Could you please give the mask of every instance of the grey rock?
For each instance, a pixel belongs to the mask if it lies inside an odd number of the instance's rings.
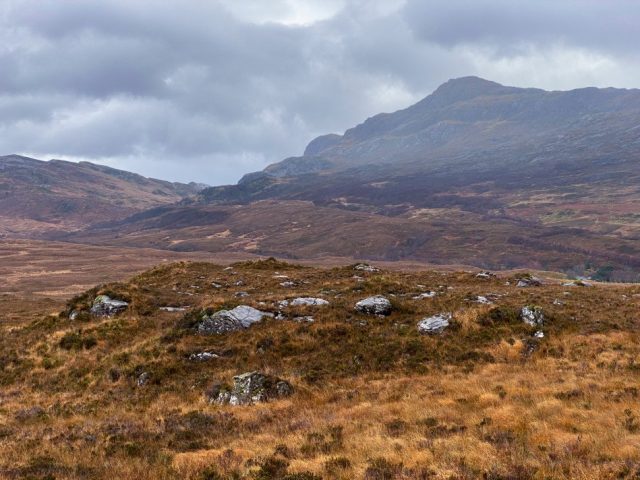
[[[160,310],[173,313],[174,312],[181,312],[185,311],[190,307],[179,307],[167,306],[165,307],[160,307]]]
[[[189,360],[191,361],[202,362],[208,361],[219,357],[220,356],[212,352],[210,352],[204,351],[206,352],[193,353],[189,356]]]
[[[95,298],[92,306],[90,310],[91,314],[98,317],[111,317],[127,309],[128,303],[124,301],[113,299],[106,295],[100,295]]]
[[[518,280],[517,284],[516,286],[520,288],[533,287],[540,286],[542,285],[542,281],[536,277],[532,276],[527,276],[529,277],[524,277]]]
[[[280,285],[281,286],[285,288],[291,288],[296,286],[296,283],[292,281],[284,281],[286,282],[281,282]]]
[[[198,333],[205,335],[213,335],[236,331],[248,328],[253,324],[259,322],[266,316],[272,316],[271,314],[263,312],[252,307],[242,305],[230,310],[222,310],[217,312],[210,316],[204,316],[197,327]]]
[[[523,322],[530,326],[535,327],[541,327],[545,321],[544,316],[542,308],[537,306],[526,306],[522,308],[520,316]]]
[[[326,299],[311,297],[299,297],[290,301],[289,304],[292,306],[322,306],[329,305],[329,303]]]
[[[362,271],[372,273],[378,272],[381,270],[380,269],[374,266],[368,264],[362,263],[361,263],[354,266],[354,270],[358,271]]]
[[[211,403],[237,405],[250,405],[256,403],[269,401],[290,396],[293,392],[293,388],[290,383],[274,376],[265,374],[258,372],[248,372],[234,377],[234,386],[230,389],[220,388],[216,395],[210,398]]]
[[[435,316],[427,317],[418,322],[417,327],[419,332],[425,334],[435,334],[440,333],[450,325],[450,321],[452,317],[450,313],[443,313]]]
[[[355,304],[355,310],[359,312],[359,313],[375,315],[388,315],[392,312],[392,307],[391,303],[388,299],[383,296],[378,295],[370,297],[361,300]]]
[[[477,273],[476,276],[478,278],[485,279],[489,279],[494,278],[497,276],[493,273],[488,271],[484,271]]]
[[[429,291],[429,292],[422,293],[418,295],[412,297],[412,299],[417,300],[423,299],[434,298],[437,294],[437,293],[433,291]]]
[[[150,373],[146,372],[142,372],[137,378],[137,384],[140,388],[141,387],[147,384],[150,379]]]

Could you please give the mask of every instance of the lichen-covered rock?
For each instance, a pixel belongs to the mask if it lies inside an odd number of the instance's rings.
[[[205,315],[197,326],[198,333],[205,335],[223,334],[248,328],[255,323],[259,322],[266,316],[271,316],[271,314],[261,311],[249,306],[242,305],[230,310],[221,310],[209,316]]]
[[[300,297],[292,300],[288,303],[292,306],[320,306],[329,305],[329,303],[326,299],[311,297]]]
[[[522,308],[520,316],[523,322],[530,326],[535,327],[541,327],[544,322],[544,316],[542,308],[537,306],[526,306]]]
[[[221,387],[215,396],[209,400],[215,403],[219,404],[242,405],[249,405],[260,402],[265,402],[276,399],[290,396],[293,392],[293,388],[290,383],[274,376],[265,374],[258,372],[248,372],[234,377],[234,386],[230,389]]]
[[[388,315],[392,312],[392,307],[391,303],[388,299],[383,296],[378,295],[370,297],[361,300],[355,304],[355,310],[360,313],[368,314],[373,315]]]
[[[418,322],[417,327],[419,332],[425,334],[435,334],[440,333],[450,325],[450,321],[452,317],[451,314],[443,313],[435,316],[427,317]]]
[[[91,314],[97,317],[110,317],[122,312],[128,308],[128,303],[124,301],[113,299],[106,295],[100,295],[95,298],[92,306],[90,310]]]
[[[489,271],[483,271],[476,274],[476,278],[484,279],[487,280],[493,278],[497,277],[496,276],[495,274]]]

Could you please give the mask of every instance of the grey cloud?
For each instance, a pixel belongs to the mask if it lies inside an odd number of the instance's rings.
[[[547,0],[525,1],[501,0],[454,0],[431,2],[409,0],[405,8],[405,17],[418,37],[424,40],[448,46],[463,44],[482,44],[495,46],[502,55],[519,54],[522,48],[532,44],[543,46],[558,43],[604,51],[614,51],[620,53],[635,53],[640,39],[638,24],[640,17],[640,3],[633,0],[602,1],[598,0]]]
[[[631,20],[638,17],[638,7],[624,0],[605,11],[599,2],[570,0],[566,2],[449,1],[385,0],[335,0],[329,5],[319,0],[279,0],[270,10],[257,0],[182,1],[116,0],[89,2],[82,0],[0,0],[0,152],[99,161],[145,174],[175,179],[223,183],[235,181],[243,174],[300,152],[315,135],[343,130],[373,114],[405,107],[452,77],[474,74],[513,84],[527,83],[535,66],[540,84],[556,86],[558,77],[616,84],[638,71],[638,62],[621,61],[639,40]],[[588,56],[572,63],[572,47],[599,55],[594,63]],[[505,52],[518,55],[517,62],[507,63],[494,57]],[[515,53],[508,51],[514,45],[528,45]],[[316,16],[320,21],[296,24]],[[629,6],[626,16],[619,5]],[[605,18],[603,27],[595,20]]]

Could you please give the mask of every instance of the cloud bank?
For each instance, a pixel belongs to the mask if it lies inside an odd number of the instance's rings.
[[[419,100],[449,78],[476,75],[510,85],[563,89],[591,86],[639,87],[640,3],[630,0],[604,2],[595,0],[537,1],[486,0],[468,1],[372,0],[234,0],[202,1],[104,0],[89,3],[83,0],[0,0],[0,154],[19,153],[44,158],[86,159],[161,178],[219,184],[234,182],[243,174],[300,152],[315,135],[343,130],[378,112],[396,110]]]

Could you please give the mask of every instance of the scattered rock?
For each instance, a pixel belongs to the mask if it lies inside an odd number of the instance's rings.
[[[294,321],[302,323],[313,323],[315,320],[313,316],[298,316],[293,318]]]
[[[431,298],[435,297],[437,294],[437,292],[433,291],[429,291],[412,297],[412,299],[417,300]]]
[[[248,372],[234,377],[234,387],[228,390],[221,386],[215,398],[210,397],[210,401],[218,404],[243,405],[249,405],[260,402],[265,402],[276,399],[290,396],[293,392],[293,388],[290,383],[274,376],[269,375],[258,372]]]
[[[563,283],[562,286],[569,287],[592,287],[594,286],[590,283],[585,281],[579,280],[574,280],[576,281],[571,281]]]
[[[542,339],[545,336],[543,331],[537,331],[534,333],[534,337],[538,339]]]
[[[299,297],[290,301],[288,305],[295,306],[320,306],[329,305],[329,303],[326,299],[311,297]]]
[[[127,309],[128,303],[124,301],[113,299],[106,295],[100,295],[95,298],[92,306],[90,310],[92,315],[99,317],[111,317]]]
[[[560,306],[564,305],[564,302],[560,301],[562,300],[556,299],[553,301],[553,305]]]
[[[223,285],[215,282],[211,283],[211,285],[213,288],[219,289],[223,288],[223,286]]]
[[[520,316],[523,322],[530,326],[535,327],[541,327],[544,322],[544,317],[542,308],[537,306],[526,306],[522,308]]]
[[[179,307],[167,306],[165,307],[160,307],[161,312],[162,311],[171,312],[181,312],[185,311],[190,307]]]
[[[484,271],[477,273],[476,276],[478,278],[485,279],[489,279],[494,278],[497,276],[493,273],[488,271]]]
[[[189,360],[191,361],[202,362],[208,361],[215,358],[219,358],[219,355],[216,354],[212,352],[210,352],[204,351],[206,352],[193,353],[189,356]]]
[[[210,316],[204,316],[197,327],[198,333],[205,335],[221,334],[240,330],[248,328],[253,324],[259,322],[266,316],[271,316],[271,314],[263,312],[252,307],[242,305],[230,310],[222,310],[217,312]]]
[[[238,292],[237,292],[233,295],[237,298],[244,298],[250,296],[248,292],[242,291]]]
[[[418,322],[417,327],[419,332],[425,334],[435,334],[440,333],[450,325],[450,321],[452,317],[451,314],[443,313],[435,316],[427,317]]]
[[[296,286],[296,283],[292,281],[284,281],[286,282],[281,282],[280,285],[281,286],[285,288],[291,288]]]
[[[142,372],[137,378],[137,384],[140,388],[141,387],[147,384],[150,378],[150,374],[147,372]]]
[[[363,263],[359,263],[352,268],[357,271],[362,271],[372,273],[378,272],[381,270],[380,269],[374,266],[367,264]]]
[[[532,287],[540,286],[542,285],[542,281],[536,277],[532,276],[527,276],[519,279],[516,286],[521,288]]]
[[[388,315],[392,312],[392,307],[391,303],[388,299],[383,296],[378,295],[363,299],[356,303],[355,310],[361,313],[367,314],[378,315]]]
[[[485,296],[477,296],[475,301],[480,304],[489,305],[493,304],[493,303],[490,299]]]
[[[73,310],[69,315],[69,320],[74,321],[78,318],[80,312]]]

